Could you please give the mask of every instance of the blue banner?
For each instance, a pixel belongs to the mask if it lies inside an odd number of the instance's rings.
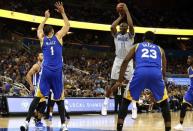
[[[102,107],[102,105],[104,101],[104,99],[98,98],[66,98],[66,102],[65,103],[68,108],[68,112],[100,112]],[[27,113],[31,102],[33,98],[29,97],[17,97],[19,98],[13,97],[7,97],[7,98],[9,113]],[[114,111],[114,99],[110,99],[109,101],[108,110],[109,111]],[[56,112],[58,111],[57,104],[55,104],[54,107],[54,112]],[[131,110],[132,105],[130,105],[128,109],[129,110]]]

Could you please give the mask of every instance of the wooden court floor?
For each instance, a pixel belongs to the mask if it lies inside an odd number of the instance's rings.
[[[90,114],[92,115],[81,115],[71,116],[71,119],[68,125],[69,131],[115,131],[116,127],[117,115],[113,115],[103,116],[95,114]],[[143,114],[138,114],[138,118],[135,120],[131,119],[131,115],[129,114],[126,119],[124,126],[124,130],[122,131],[164,131],[164,125],[161,113],[141,113]],[[2,118],[1,116],[0,121],[0,131],[19,131],[19,127],[23,122],[25,118],[23,117],[12,117]],[[45,126],[44,130],[47,131],[59,131],[60,124],[60,120],[58,116],[54,116],[52,122],[50,122],[43,120],[43,122]],[[193,112],[187,112],[187,114],[184,123],[185,131],[193,131]],[[172,113],[172,127],[173,127],[178,123],[179,117],[179,112],[174,112],[176,113]],[[33,119],[30,123],[30,127],[29,131],[35,131]]]

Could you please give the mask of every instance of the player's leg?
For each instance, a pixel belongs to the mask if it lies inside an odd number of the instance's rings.
[[[29,130],[28,129],[29,123],[32,116],[35,110],[36,109],[41,98],[42,97],[34,97],[34,98],[30,105],[26,119],[24,123],[20,126],[20,130],[23,131]]]
[[[34,113],[34,120],[36,124],[38,118],[38,111],[40,110],[41,107],[40,101]],[[41,100],[40,100],[41,101]]]
[[[180,115],[180,123],[173,128],[176,130],[183,130],[183,125],[184,119],[186,115],[186,112],[188,107],[192,107],[193,100],[193,96],[191,92],[188,90],[185,95],[184,98],[184,100],[181,108]]]
[[[61,121],[61,127],[62,131],[67,131],[67,129],[68,131],[67,126],[65,122],[64,107],[64,89],[62,77],[63,73],[62,75],[62,68],[60,71],[60,69],[54,72],[53,73],[52,79],[51,83],[52,81],[52,86],[51,88],[53,92],[54,96],[54,99],[58,102],[56,102],[58,106],[58,109]]]
[[[122,131],[124,120],[127,114],[128,110],[128,106],[134,99],[134,101],[138,101],[142,91],[144,90],[144,88],[146,85],[143,75],[140,75],[140,72],[139,74],[137,70],[134,74],[134,75],[127,87],[129,86],[129,88],[126,88],[124,95],[124,97],[122,101],[121,108],[118,114],[117,131]]]
[[[64,100],[58,100],[60,101],[56,101],[56,102],[58,106],[59,115],[61,120],[61,124],[65,124],[65,113],[64,115],[65,111],[64,104]]]
[[[47,75],[45,70],[43,68],[42,73],[40,77],[40,80],[39,87],[38,87],[34,98],[30,105],[26,119],[25,123],[20,127],[20,130],[23,131],[27,130],[28,128],[29,123],[32,116],[39,103],[40,99],[44,97],[44,96],[48,96],[49,94],[50,87],[48,83],[46,82],[50,80],[47,80],[46,75]]]
[[[38,105],[39,107],[37,111],[38,114],[37,119],[35,125],[37,129],[43,129],[44,127],[42,122],[41,121],[42,116],[43,118],[43,114],[46,108],[46,99],[45,98],[41,98],[39,104]]]
[[[123,98],[120,109],[118,113],[118,118],[117,127],[117,131],[122,131],[123,125],[125,118],[127,115],[128,111],[128,107],[131,102],[132,101],[125,98]]]
[[[189,107],[193,106],[185,102],[183,102],[180,113],[180,124],[183,124],[186,113],[188,107]]]
[[[114,101],[115,107],[114,108],[114,112],[117,113],[118,109],[119,102],[119,98],[115,97]]]
[[[34,98],[30,105],[26,119],[27,122],[30,122],[31,117],[33,114],[38,105],[41,98],[42,97],[34,97]]]
[[[163,90],[160,89],[157,93],[154,93],[156,92],[151,90],[155,99],[156,99],[156,102],[157,100],[161,109],[162,114],[164,121],[165,127],[165,131],[171,131],[171,117],[170,110],[169,106],[167,93],[166,89],[163,88]],[[163,95],[160,95],[160,92],[164,92]],[[162,96],[161,100],[160,97],[155,97],[157,96]],[[158,86],[154,87],[156,88],[160,87]]]
[[[50,112],[49,113],[49,121],[52,121],[53,114],[53,110],[55,102],[55,100],[51,99],[50,104],[49,108],[48,106]]]
[[[119,97],[118,99],[118,103],[119,109],[120,110],[123,97]]]
[[[66,109],[66,105],[64,109],[65,115],[65,117],[69,120],[70,120],[70,116]]]
[[[134,71],[133,66],[133,61],[129,62],[129,63],[126,70],[125,75],[125,79],[127,80],[128,86],[130,81],[131,81],[133,74]],[[136,119],[137,117],[137,108],[136,101],[132,101],[132,117],[131,115],[132,119]],[[127,88],[130,86],[125,87]]]
[[[49,117],[50,110],[49,109],[50,104],[51,100],[51,91],[50,94],[48,98],[47,106],[46,113],[44,119],[48,119]]]
[[[110,84],[106,89],[105,99],[102,106],[101,114],[103,115],[107,115],[108,104],[109,102],[109,98],[112,93],[112,91],[111,87],[115,84],[117,80],[110,80]],[[113,88],[113,90],[114,90],[114,89]]]
[[[165,129],[165,131],[171,131],[171,116],[170,111],[169,104],[167,99],[165,99],[165,100],[159,103],[161,109],[162,115],[164,119]]]
[[[132,119],[136,119],[137,117],[137,106],[136,101],[132,101],[132,117],[131,115]]]
[[[64,100],[64,106],[65,104],[64,108],[65,106],[64,110],[66,119],[67,117],[66,124],[67,126],[70,120],[70,116],[68,112],[69,107],[68,106],[68,101],[66,100]]]
[[[155,69],[153,68],[152,68],[150,73],[149,71],[149,82],[148,87],[151,91],[153,95],[153,96],[157,102],[158,102],[161,109],[162,114],[164,121],[165,127],[165,131],[170,131],[171,129],[171,117],[169,105],[168,100],[167,90],[166,90],[164,82],[162,78],[162,73],[159,69]]]
[[[182,105],[180,113],[180,123],[175,126],[174,129],[177,130],[184,130],[183,124],[185,116],[186,116],[186,113],[187,107],[191,106],[189,104],[184,102]]]
[[[120,59],[116,58],[115,58],[111,72],[111,77],[110,84],[106,89],[105,99],[102,106],[101,115],[107,115],[108,104],[109,98],[112,93],[113,92],[111,91],[116,89],[111,89],[118,79],[119,77],[120,68],[122,61]]]

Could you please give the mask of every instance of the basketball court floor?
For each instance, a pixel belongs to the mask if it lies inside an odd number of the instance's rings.
[[[100,115],[95,114],[92,114],[88,115],[77,115],[71,116],[71,119],[68,125],[69,131],[115,131],[116,127],[117,115],[100,116]],[[130,114],[127,116],[126,121],[124,125],[124,130],[122,131],[164,131],[164,125],[161,113],[141,113],[143,114],[139,114],[137,119],[135,120],[131,119],[131,115]],[[24,122],[25,118],[23,117],[10,117],[2,118],[1,116],[0,121],[0,131],[19,131],[19,129],[20,125]],[[58,116],[54,116],[52,122],[50,122],[43,120],[45,127],[44,131],[60,131],[60,119]],[[185,131],[193,131],[193,113],[188,111],[184,122]],[[172,127],[173,127],[178,123],[179,117],[179,112],[175,112],[177,113],[172,113]],[[29,131],[34,131],[36,130],[34,126],[33,120],[31,120]]]

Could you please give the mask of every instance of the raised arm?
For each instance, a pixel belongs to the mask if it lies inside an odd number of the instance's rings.
[[[128,26],[129,26],[129,30],[130,34],[134,36],[134,28],[132,19],[129,11],[126,4],[124,4],[123,8],[126,14]]]
[[[32,82],[32,78],[35,73],[39,72],[39,65],[38,64],[34,64],[33,66],[29,71],[26,76],[26,81],[29,83],[30,87],[30,91],[33,92],[34,90],[34,86]]]
[[[112,24],[111,27],[111,33],[114,38],[117,33],[117,29],[116,28],[119,23],[123,17],[120,15],[119,16]]]
[[[68,19],[66,15],[64,10],[63,3],[61,2],[56,2],[55,5],[56,9],[57,7],[56,11],[60,13],[61,13],[62,17],[63,17],[64,25],[56,34],[56,36],[60,42],[62,42],[62,38],[68,33],[70,26],[69,20]]]
[[[46,10],[45,13],[45,17],[41,24],[38,26],[37,34],[37,38],[38,37],[40,41],[43,41],[44,33],[43,29],[45,24],[47,20],[50,16],[50,14],[49,10]]]

